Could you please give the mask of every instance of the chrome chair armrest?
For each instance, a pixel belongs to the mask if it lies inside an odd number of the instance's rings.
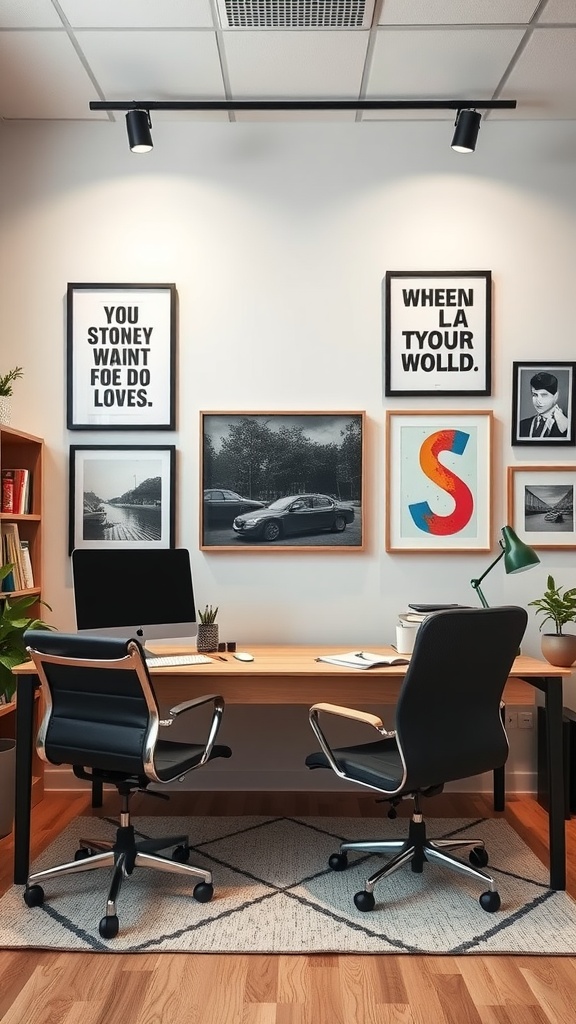
[[[178,715],[198,708],[209,703],[213,703],[213,713],[203,753],[201,759],[195,767],[201,767],[209,760],[216,737],[220,727],[225,705],[222,695],[208,694],[182,702],[176,705],[169,710],[171,718],[160,722],[160,726],[170,726]]]
[[[342,778],[347,778],[336,760],[329,743],[319,723],[319,718],[322,713],[352,720],[372,727],[382,736],[392,739],[395,735],[395,731],[387,731],[381,719],[377,716],[370,713],[328,703],[317,703],[310,708],[309,713],[310,724],[327,759],[333,771]]]

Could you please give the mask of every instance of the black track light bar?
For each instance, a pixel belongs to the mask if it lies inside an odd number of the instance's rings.
[[[134,110],[207,111],[325,111],[414,110],[451,110],[474,109],[481,110],[504,109],[516,109],[517,100],[488,100],[465,99],[437,100],[360,100],[295,100],[285,101],[279,100],[247,101],[159,101],[155,100],[109,101],[90,101],[89,110],[122,111]]]

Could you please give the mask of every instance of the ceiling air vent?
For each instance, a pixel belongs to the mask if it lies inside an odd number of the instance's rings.
[[[375,0],[217,0],[222,28],[241,29],[357,29],[370,27]]]

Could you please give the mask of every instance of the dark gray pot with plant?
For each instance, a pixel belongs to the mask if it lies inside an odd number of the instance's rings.
[[[217,651],[219,638],[219,630],[218,625],[215,620],[218,612],[218,607],[214,608],[211,606],[206,605],[205,610],[198,612],[199,621],[197,637],[197,651],[206,653]]]
[[[572,633],[564,633],[563,628],[567,623],[576,621],[576,588],[566,589],[562,587],[557,587],[552,576],[547,577],[547,589],[542,597],[528,603],[537,608],[537,614],[543,614],[544,618],[540,625],[540,631],[549,620],[555,624],[555,631],[550,633],[543,633],[541,640],[541,648],[543,656],[550,664],[560,667],[571,667],[576,661],[576,635]]]

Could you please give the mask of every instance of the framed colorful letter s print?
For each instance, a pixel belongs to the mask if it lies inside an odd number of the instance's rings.
[[[488,552],[491,548],[491,450],[492,412],[446,412],[438,413],[424,412],[387,412],[387,474],[386,551],[391,552],[448,552],[453,551]]]

